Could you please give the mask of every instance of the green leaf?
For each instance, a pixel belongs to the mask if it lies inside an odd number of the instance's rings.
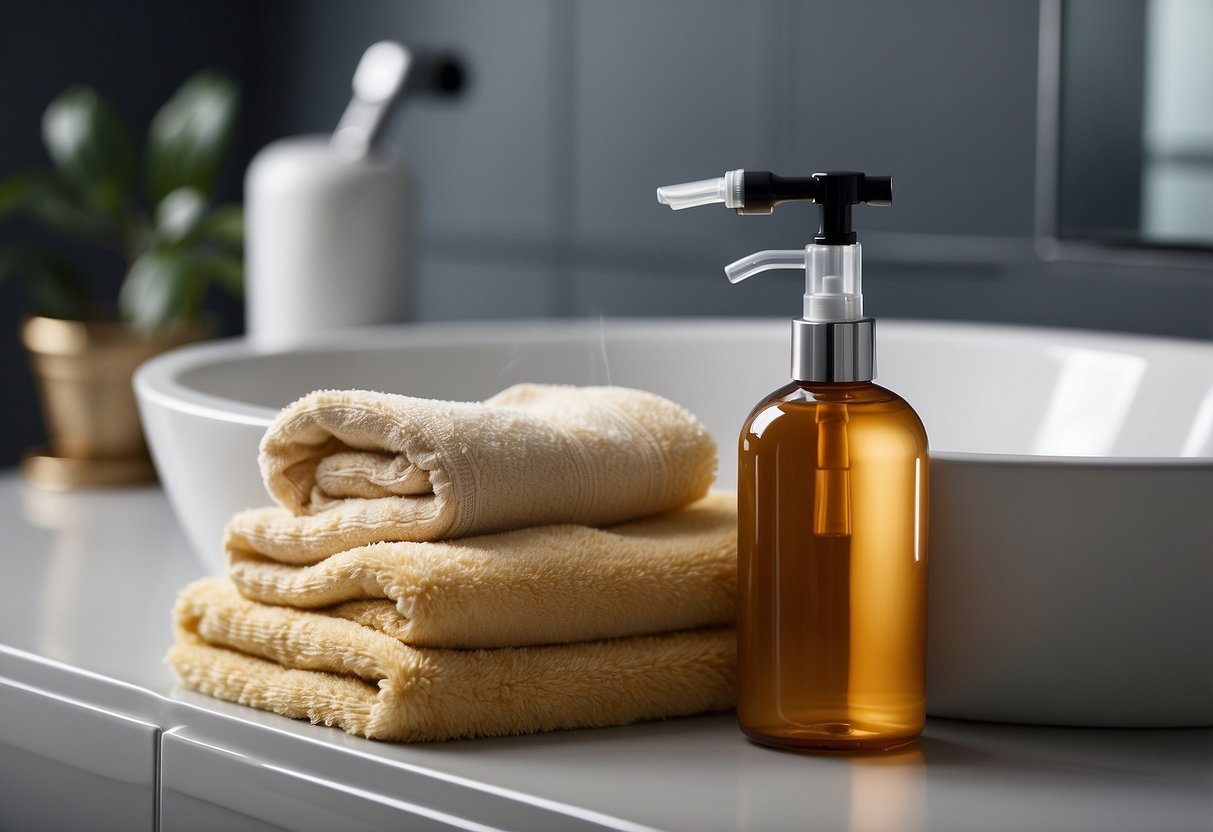
[[[52,174],[31,173],[14,176],[0,182],[0,219],[7,215],[24,214],[33,218],[43,225],[71,236],[91,241],[102,241],[112,238],[115,232],[112,222],[84,205],[80,194],[59,177]]]
[[[117,232],[111,221],[81,203],[79,197],[68,188],[49,188],[31,195],[26,208],[28,214],[45,226],[71,236],[88,241],[101,242],[113,240]]]
[[[135,327],[148,330],[170,328],[196,320],[201,310],[207,287],[213,281],[238,297],[242,295],[244,270],[241,259],[223,252],[158,248],[146,253],[138,258],[129,271],[119,294],[119,308],[122,318]]]
[[[200,243],[212,243],[234,254],[239,254],[243,251],[244,239],[244,216],[242,207],[237,204],[227,204],[216,207],[198,223],[192,238]]]
[[[73,86],[58,95],[49,105],[43,115],[42,130],[44,144],[57,170],[78,189],[88,207],[116,221],[121,221],[126,198],[134,179],[135,154],[131,141],[115,110],[90,87]]]
[[[15,244],[0,251],[0,282],[14,275],[22,278],[33,312],[44,316],[68,319],[82,319],[88,317],[93,304],[87,286],[72,263],[59,255],[30,244]]]
[[[164,244],[172,245],[182,241],[194,233],[206,213],[206,202],[202,195],[194,188],[186,186],[175,189],[164,197],[157,205],[155,223],[155,236]]]
[[[192,263],[206,282],[213,281],[235,297],[243,297],[244,287],[244,264],[240,257],[221,252],[201,251],[190,253],[189,257]]]
[[[45,187],[48,178],[45,174],[27,173],[14,175],[0,182],[0,218],[18,212],[26,207],[32,195]]]
[[[119,310],[123,319],[137,328],[148,330],[171,328],[194,320],[200,311],[205,290],[205,279],[184,252],[160,249],[148,252],[139,257],[130,268],[119,294]]]
[[[212,191],[235,123],[238,95],[234,84],[221,74],[207,71],[192,76],[154,116],[149,129],[147,169],[149,196],[154,205],[173,191],[182,187],[192,187],[208,199]]]

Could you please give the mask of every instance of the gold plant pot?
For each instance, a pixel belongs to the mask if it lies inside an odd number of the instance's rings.
[[[57,488],[88,487],[154,481],[155,475],[145,444],[131,382],[134,369],[145,360],[168,349],[203,338],[211,333],[208,325],[195,325],[164,332],[145,333],[119,323],[74,321],[32,316],[22,325],[22,339],[30,356],[49,439],[49,448],[30,453],[23,466],[27,478],[40,485]]]

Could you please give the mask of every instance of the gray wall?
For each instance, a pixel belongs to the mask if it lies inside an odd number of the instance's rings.
[[[675,214],[654,201],[654,187],[747,166],[797,174],[825,168],[855,168],[894,176],[897,200],[891,208],[859,208],[856,220],[866,246],[866,310],[876,315],[1028,322],[1206,338],[1213,336],[1213,270],[1042,262],[1033,254],[1038,10],[1029,0],[853,0],[846,2],[687,0],[407,0],[273,0],[226,4],[111,2],[102,8],[130,10],[134,25],[82,24],[70,43],[92,44],[79,55],[44,48],[58,33],[13,40],[13,20],[49,6],[42,0],[0,5],[1,63],[9,125],[29,132],[47,98],[68,80],[112,78],[119,62],[132,108],[147,111],[191,67],[226,64],[245,82],[247,98],[243,154],[285,134],[331,131],[347,99],[350,74],[365,46],[381,37],[459,49],[471,64],[472,84],[461,101],[411,103],[390,129],[389,140],[416,168],[424,192],[423,249],[417,317],[435,319],[561,315],[794,315],[802,284],[792,273],[771,273],[733,288],[722,278],[721,265],[758,249],[799,247],[816,226],[812,207],[787,206],[771,217],[738,217],[719,206]],[[2,286],[5,386],[16,409],[29,409],[28,386],[15,378],[15,295]],[[0,463],[11,462],[35,437],[27,419],[0,440]],[[36,137],[14,153],[0,130],[0,174],[36,156]],[[50,74],[37,91],[8,107],[23,78]],[[62,18],[94,4],[58,2]],[[238,311],[226,309],[229,325],[239,327]]]
[[[734,166],[793,172],[852,167],[895,176],[896,202],[891,208],[856,211],[866,248],[866,301],[872,314],[1026,322],[1202,337],[1213,333],[1213,275],[1208,271],[1040,262],[1033,252],[1038,8],[1022,0],[792,2],[542,0],[422,2],[266,2],[259,4],[257,90],[269,113],[265,123],[283,132],[330,130],[345,102],[348,77],[364,46],[382,36],[459,47],[473,64],[474,85],[460,104],[416,103],[394,124],[389,139],[416,166],[425,189],[425,254],[419,302],[421,318],[452,318],[547,315],[794,314],[800,282],[792,273],[773,273],[734,288],[721,279],[720,265],[759,248],[802,246],[815,226],[814,209],[790,205],[771,217],[737,217],[719,207],[676,214],[654,202],[655,185],[717,175]]]

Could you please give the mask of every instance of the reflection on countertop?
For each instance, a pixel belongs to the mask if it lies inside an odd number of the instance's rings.
[[[172,685],[171,673],[159,661],[171,643],[170,614],[176,589],[203,573],[158,487],[60,492],[37,489],[8,474],[0,476],[0,558],[6,578],[0,585],[0,643],[56,661],[161,691]]]

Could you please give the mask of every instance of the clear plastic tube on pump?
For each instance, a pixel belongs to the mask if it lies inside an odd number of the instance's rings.
[[[757,252],[725,266],[725,274],[730,283],[736,284],[758,273],[773,269],[806,269],[806,257],[805,250],[797,250],[766,250]]]
[[[737,283],[763,271],[774,269],[803,269],[807,272],[803,312],[805,320],[831,322],[858,320],[863,317],[861,266],[862,260],[860,243],[847,245],[829,245],[811,244],[802,250],[766,250],[755,253],[725,266],[725,274],[730,282]]]
[[[675,211],[709,204],[722,203],[729,208],[737,208],[742,206],[742,188],[744,169],[727,171],[723,177],[700,180],[692,182],[659,187],[657,191],[658,202],[669,206]]]
[[[806,292],[804,298],[804,316],[805,320],[832,322],[857,320],[863,317],[863,303],[861,273],[861,244],[855,243],[850,245],[831,245],[809,244],[805,250],[806,274]]]

